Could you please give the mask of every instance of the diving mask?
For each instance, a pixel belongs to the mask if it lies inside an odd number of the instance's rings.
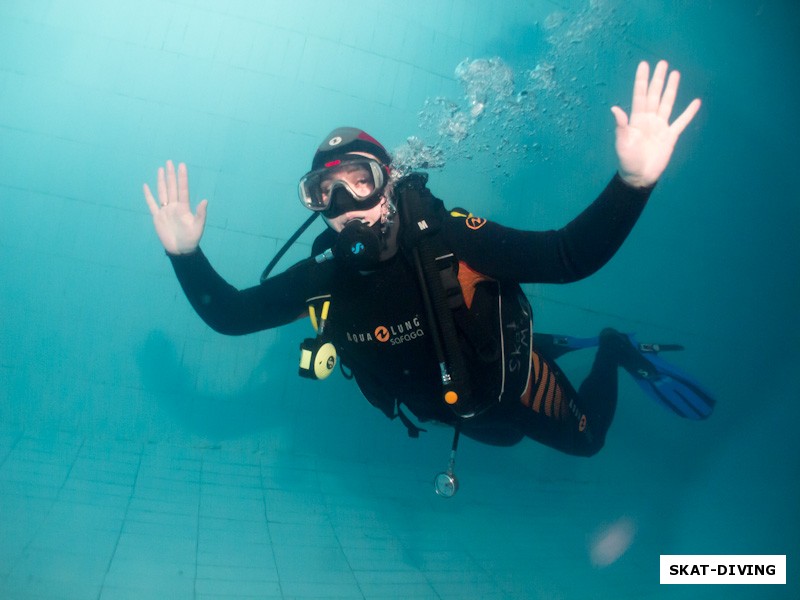
[[[300,179],[298,190],[301,201],[306,208],[316,212],[330,210],[333,204],[339,204],[338,199],[349,205],[346,210],[367,210],[376,205],[379,200],[388,177],[387,168],[378,161],[374,159],[356,155],[346,155],[342,158],[329,161],[321,168],[313,170]],[[346,196],[341,194],[346,191]]]

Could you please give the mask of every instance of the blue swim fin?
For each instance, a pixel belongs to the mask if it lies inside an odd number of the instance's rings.
[[[668,349],[662,346],[638,343],[632,333],[626,336],[641,358],[633,368],[623,365],[642,389],[657,401],[683,418],[698,420],[707,419],[713,411],[716,402],[712,395],[700,384],[687,374],[657,355],[658,351]]]
[[[707,419],[713,411],[716,401],[709,391],[691,377],[659,356],[658,353],[664,351],[683,350],[683,346],[675,344],[643,344],[638,342],[633,334],[624,334],[608,329],[600,335],[616,335],[630,351],[621,365],[634,379],[643,391],[667,408],[681,417],[694,420]],[[537,335],[552,346],[557,356],[573,350],[599,346],[600,337],[582,338],[560,335],[534,334],[534,347],[536,347]]]

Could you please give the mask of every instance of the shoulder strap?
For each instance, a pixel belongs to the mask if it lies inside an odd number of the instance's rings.
[[[490,407],[493,401],[487,398],[479,399],[473,395],[467,365],[458,337],[458,331],[454,314],[463,304],[463,296],[455,272],[455,258],[451,252],[441,253],[441,244],[437,239],[441,226],[437,212],[441,215],[441,201],[435,199],[425,187],[424,179],[410,182],[402,187],[398,198],[402,227],[401,235],[403,248],[416,268],[429,322],[432,327],[432,337],[439,363],[444,400],[460,418],[468,418],[478,415]],[[428,198],[423,198],[423,189]]]

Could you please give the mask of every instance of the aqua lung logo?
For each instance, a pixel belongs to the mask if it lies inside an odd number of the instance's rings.
[[[388,326],[378,326],[371,332],[362,333],[348,332],[346,336],[348,342],[355,343],[378,342],[384,344],[388,343],[393,346],[396,346],[423,337],[425,333],[421,326],[420,318],[416,315],[413,319],[392,325]]]
[[[354,255],[358,255],[362,252],[364,251],[365,247],[363,243],[361,242],[356,242],[351,248],[351,253]]]
[[[486,219],[480,217],[476,217],[470,214],[466,220],[466,224],[468,228],[474,231],[479,229],[485,225],[487,221]]]
[[[464,209],[455,209],[450,212],[451,216],[465,219],[465,223],[468,228],[475,231],[484,226],[488,222],[485,218],[474,216],[472,213],[464,212]]]
[[[335,146],[339,145],[342,141],[342,139],[340,136],[336,136],[332,138],[331,138],[328,143],[331,146]]]

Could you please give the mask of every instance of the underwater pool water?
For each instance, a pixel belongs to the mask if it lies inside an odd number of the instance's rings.
[[[216,0],[8,0],[0,4],[0,507],[0,599],[215,598],[796,598],[800,521],[798,406],[800,203],[792,177],[798,157],[797,5],[787,1],[686,2],[547,0],[499,3],[446,0],[407,3]],[[320,383],[297,378],[297,346],[313,330],[307,321],[243,338],[213,333],[190,308],[158,243],[140,188],[168,158],[189,164],[192,202],[210,200],[203,249],[219,272],[238,288],[255,285],[264,266],[307,215],[296,199],[296,186],[322,136],[342,124],[361,127],[382,141],[406,168],[429,171],[431,190],[448,204],[523,229],[560,228],[592,200],[615,172],[612,104],[628,109],[635,64],[664,58],[683,73],[678,107],[700,96],[704,106],[681,138],[668,170],[624,248],[597,275],[573,285],[526,285],[538,330],[589,336],[610,325],[645,339],[686,345],[674,360],[717,394],[717,410],[707,422],[684,422],[651,401],[623,374],[617,415],[604,450],[592,459],[568,457],[530,441],[503,450],[461,440],[456,466],[461,490],[448,501],[433,494],[433,476],[447,467],[452,432],[433,425],[416,441],[364,401],[354,384],[337,375]],[[660,554],[787,555],[787,585],[659,585]],[[279,270],[308,255],[318,224],[282,259]],[[579,381],[591,363],[591,352],[572,355],[566,367]]]

